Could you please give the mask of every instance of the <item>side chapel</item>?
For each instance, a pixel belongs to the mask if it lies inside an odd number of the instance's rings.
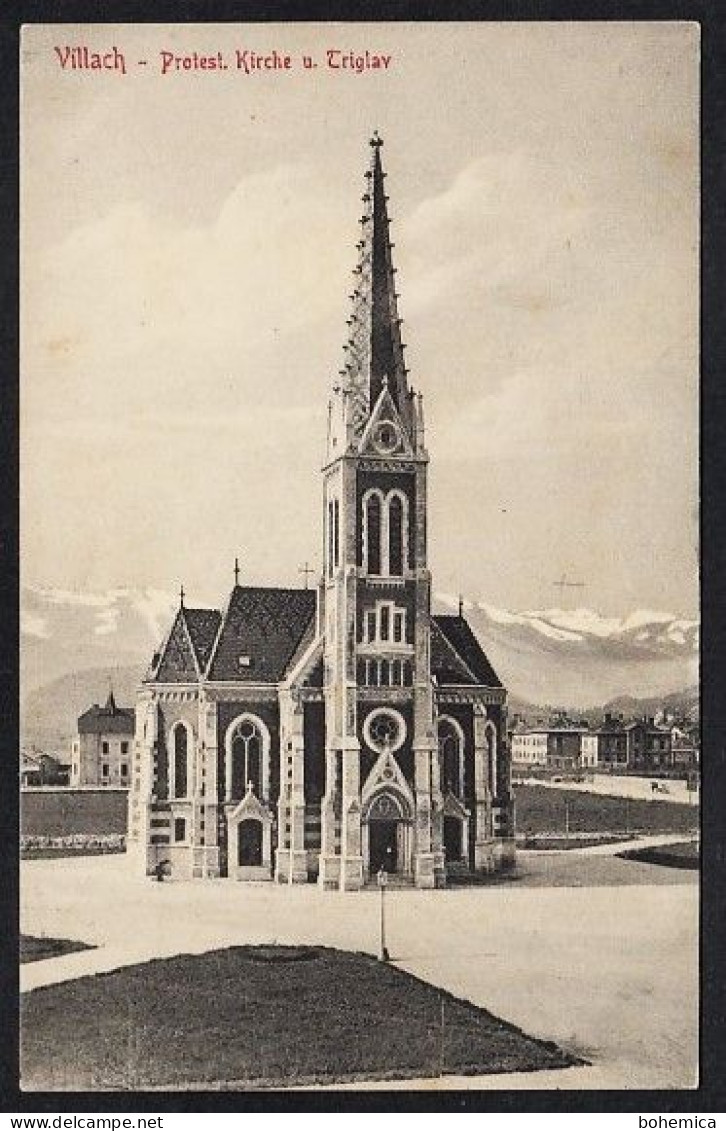
[[[127,849],[136,867],[151,875],[160,865],[174,878],[209,877],[299,884],[315,880],[326,889],[360,889],[385,867],[393,882],[427,888],[442,886],[453,871],[489,871],[510,866],[514,857],[514,819],[506,722],[506,692],[463,615],[431,615],[431,578],[427,563],[427,456],[421,395],[411,390],[404,361],[379,137],[373,135],[344,363],[330,403],[327,460],[323,469],[324,569],[316,589],[243,586],[235,565],[235,584],[223,611],[187,607],[183,596],[167,637],[156,652],[138,693]]]

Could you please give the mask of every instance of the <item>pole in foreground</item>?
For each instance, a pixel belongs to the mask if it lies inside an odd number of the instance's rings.
[[[386,944],[385,923],[385,892],[387,884],[387,873],[382,865],[377,874],[377,881],[381,896],[380,903],[380,937],[379,960],[385,962],[391,961]]]

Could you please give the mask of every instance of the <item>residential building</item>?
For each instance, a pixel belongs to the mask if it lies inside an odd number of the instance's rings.
[[[648,772],[671,768],[673,763],[671,732],[669,728],[656,726],[653,718],[645,718],[626,725],[625,730],[627,738],[627,764],[630,769]]]
[[[533,768],[546,766],[547,760],[548,737],[546,729],[533,729],[521,728],[510,733],[510,746],[512,766],[518,768],[528,767]]]
[[[71,763],[70,784],[74,787],[84,786],[119,787],[129,788],[135,726],[135,712],[133,708],[118,707],[112,691],[110,691],[105,706],[93,705],[78,718],[78,733],[71,746]]]
[[[597,760],[599,768],[611,770],[623,770],[627,768],[628,762],[627,735],[622,717],[615,717],[610,714],[606,714],[602,724],[596,729],[597,743]]]

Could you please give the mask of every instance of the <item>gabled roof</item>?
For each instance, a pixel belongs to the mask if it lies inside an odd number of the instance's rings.
[[[432,617],[431,644],[431,671],[439,684],[459,685],[464,684],[474,686],[476,682],[473,673],[466,665],[449,642],[443,630],[437,623],[438,618]]]
[[[317,618],[313,617],[309,622],[294,653],[288,662],[285,673],[288,679],[292,679],[295,685],[305,687],[322,687],[323,667],[323,641],[319,637],[315,649],[311,649],[316,638],[317,624]],[[296,671],[303,662],[305,666]],[[304,658],[310,653],[307,660]]]
[[[283,678],[316,612],[316,591],[311,589],[290,589],[234,586],[206,675],[211,680],[230,680],[259,683],[276,683]]]
[[[219,610],[201,609],[184,609],[184,615],[189,637],[201,672],[205,671],[209,662],[222,618]]]
[[[432,672],[440,684],[460,684],[501,688],[501,683],[475,635],[464,617],[453,615],[437,615],[432,617],[433,628],[431,640],[431,662]]]
[[[150,677],[154,680],[162,683],[191,682],[198,680],[199,672],[186,620],[187,610],[180,606],[170,633],[162,649],[157,664],[152,666]]]
[[[133,734],[135,727],[135,713],[133,708],[118,707],[114,704],[112,709],[95,704],[78,717],[78,734]]]

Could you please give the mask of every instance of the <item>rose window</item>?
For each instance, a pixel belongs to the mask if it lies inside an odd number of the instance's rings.
[[[405,740],[406,728],[404,718],[396,711],[385,709],[381,709],[371,713],[367,718],[364,725],[364,736],[368,745],[375,751],[381,752],[398,750]]]

